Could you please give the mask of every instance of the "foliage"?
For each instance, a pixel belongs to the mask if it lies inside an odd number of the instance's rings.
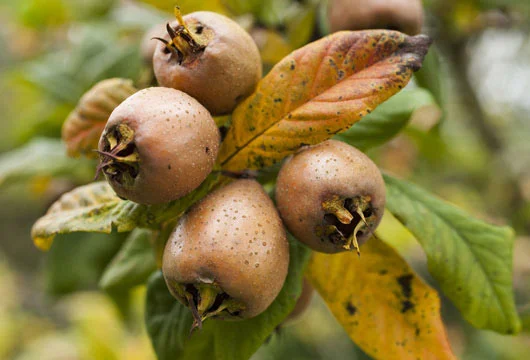
[[[324,299],[334,315],[351,337],[366,353],[378,358],[455,359],[450,348],[440,314],[440,301],[435,291],[423,282],[394,250],[377,238],[372,238],[362,249],[361,257],[352,252],[331,255],[315,253],[308,268],[308,277],[316,289]]]
[[[91,161],[83,159],[77,160],[72,159],[66,156],[63,144],[59,141],[54,139],[36,138],[24,146],[10,152],[2,154],[0,158],[0,187],[8,187],[9,185],[25,183],[28,184],[37,179],[60,177],[69,179],[75,182],[84,182],[92,176],[95,164]]]
[[[408,37],[398,32],[373,30],[364,32],[339,32],[299,49],[279,62],[259,84],[254,94],[238,106],[234,112],[231,127],[221,147],[218,161],[228,170],[254,169],[272,165],[304,145],[316,144],[329,138],[336,133],[346,130],[381,103],[404,87],[412,75],[413,71],[418,69],[431,41],[425,36]]]
[[[456,208],[434,197],[416,186],[385,175],[388,194],[387,206],[396,218],[412,232],[424,248],[428,258],[430,271],[444,292],[463,313],[464,317],[476,327],[490,329],[502,333],[512,334],[520,331],[521,325],[515,307],[513,295],[512,272],[513,245],[514,235],[510,228],[494,226],[475,219]]]
[[[243,101],[227,119],[228,132],[223,142],[217,168],[199,188],[182,199],[164,205],[146,206],[118,198],[106,182],[91,182],[95,163],[85,158],[72,159],[65,156],[65,146],[55,139],[36,137],[43,134],[57,138],[65,115],[74,110],[69,155],[88,154],[95,145],[107,116],[124,97],[147,84],[138,53],[139,26],[143,28],[169,15],[146,8],[131,10],[112,1],[23,0],[16,15],[34,35],[43,28],[43,38],[64,25],[60,49],[36,54],[10,74],[18,86],[31,89],[26,112],[21,98],[16,101],[17,117],[30,120],[19,122],[19,139],[28,144],[0,156],[0,189],[60,178],[82,186],[65,194],[33,225],[32,236],[38,248],[49,251],[44,275],[49,291],[57,295],[99,286],[110,293],[121,294],[147,282],[145,325],[159,359],[180,358],[248,359],[272,335],[292,309],[300,293],[301,280],[307,265],[306,274],[349,337],[364,351],[375,358],[454,358],[441,317],[438,290],[450,299],[470,325],[504,334],[516,334],[522,327],[515,307],[513,284],[513,229],[484,223],[409,182],[385,175],[388,209],[406,231],[410,231],[426,253],[430,275],[436,280],[436,290],[425,284],[420,277],[390,245],[389,231],[378,232],[363,248],[360,259],[353,252],[333,255],[314,254],[290,237],[290,269],[283,290],[267,311],[253,319],[238,322],[206,321],[202,330],[189,336],[192,317],[188,309],[175,300],[168,291],[159,268],[161,252],[176,220],[210,191],[230,181],[219,172],[259,170],[279,163],[302,146],[319,143],[334,136],[365,151],[384,144],[404,132],[414,112],[427,105],[447,106],[447,69],[441,58],[442,46],[426,54],[431,41],[425,35],[410,37],[395,31],[379,30],[337,33],[305,45],[315,36],[318,1],[271,0],[267,1],[215,0],[178,2],[184,12],[211,10],[238,18],[243,24],[250,13],[249,29],[259,45],[265,64],[272,67],[252,95]],[[126,93],[107,93],[113,102],[98,101],[104,112],[84,123],[80,100],[97,82],[114,77],[126,78]],[[491,6],[491,1],[468,1],[451,7],[445,16],[456,18]],[[407,131],[437,156],[443,145],[436,131],[425,134]],[[116,356],[86,325],[84,335],[98,343],[91,355],[95,357]],[[258,178],[272,193],[277,167],[260,172]],[[174,1],[144,0],[140,1],[163,11],[172,11]],[[471,29],[465,21],[450,29],[460,35]],[[415,72],[416,87],[405,88]],[[526,326],[529,318],[526,310],[521,315]],[[421,147],[423,158],[430,155]]]

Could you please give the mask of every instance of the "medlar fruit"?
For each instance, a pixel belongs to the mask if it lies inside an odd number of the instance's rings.
[[[190,212],[181,218],[165,247],[162,264],[162,271],[170,292],[192,311],[195,321],[193,327],[199,327],[206,318],[238,319],[251,318],[263,312],[273,301],[279,293],[287,275],[289,259],[289,246],[281,220],[272,202],[259,183],[254,180],[241,179],[211,193],[191,208]]]
[[[410,35],[415,35],[421,32],[423,21],[423,9],[421,0],[330,0],[328,4],[327,13],[327,18],[329,26],[329,30],[333,32],[345,30],[384,29],[397,30]]]
[[[239,102],[252,93],[262,74],[262,66],[258,48],[248,33],[235,22],[225,16],[211,12],[195,12],[182,17],[177,9],[176,14],[178,21],[167,25],[167,34],[162,38],[158,38],[161,42],[155,51],[153,62],[155,75],[160,85],[181,90],[191,95],[204,105],[214,116],[227,114],[231,112]]]
[[[329,140],[320,144],[302,149],[283,164],[278,176],[276,188],[276,201],[279,212],[288,230],[296,237],[314,250],[327,253],[334,253],[354,248],[359,252],[359,245],[365,242],[370,237],[382,218],[385,204],[385,186],[380,172],[375,164],[364,154],[350,145],[334,140]]]
[[[173,89],[157,87],[142,90],[131,96],[113,110],[99,141],[100,164],[97,172],[102,171],[118,196],[142,204],[156,204],[168,202],[180,198],[198,187],[212,170],[217,156],[220,140],[220,136],[217,126],[208,111],[197,101],[183,92]]]

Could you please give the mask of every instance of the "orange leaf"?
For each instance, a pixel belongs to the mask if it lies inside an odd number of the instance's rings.
[[[401,360],[414,359],[455,359],[450,347],[440,315],[440,301],[437,293],[420,279],[407,264],[392,248],[376,238],[372,238],[362,248],[362,254],[360,258],[352,252],[329,255],[315,252],[307,270],[307,277],[326,302],[331,311],[347,332],[353,341],[372,357],[379,359],[397,359]]]
[[[91,158],[96,158],[98,154],[92,151],[98,148],[98,144],[101,134],[112,111],[124,100],[137,91],[132,84],[132,80],[114,78],[101,81],[84,94],[78,103],[76,107],[70,114],[63,125],[62,132],[62,138],[66,145],[68,156],[77,157],[81,155]]]
[[[219,161],[226,170],[256,169],[276,163],[305,144],[314,144],[324,141],[339,132],[344,131],[406,85],[414,71],[418,70],[430,44],[430,39],[423,35],[411,37],[395,31],[372,30],[338,32],[306,46],[292,53],[277,64],[259,84],[255,92],[237,107],[232,117],[232,125],[220,150]]]

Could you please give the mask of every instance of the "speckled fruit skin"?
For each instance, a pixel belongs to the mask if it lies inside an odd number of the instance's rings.
[[[397,30],[410,35],[415,35],[420,33],[423,25],[423,9],[421,0],[330,0],[328,4],[328,21],[331,32],[343,30],[352,30],[375,29],[381,28],[388,29]]]
[[[355,148],[340,141],[329,140],[315,146],[303,148],[284,163],[278,176],[276,188],[276,201],[279,212],[288,230],[299,240],[303,242],[314,250],[326,253],[334,253],[346,250],[341,247],[324,240],[315,233],[315,226],[322,223],[325,213],[321,206],[323,202],[330,199],[334,195],[347,198],[371,195],[371,202],[377,222],[375,228],[383,216],[385,203],[385,187],[383,178],[377,166],[364,154]],[[371,233],[367,232],[357,238],[359,244],[365,243]]]
[[[163,257],[162,270],[170,291],[173,283],[188,284],[217,284],[231,297],[245,304],[246,308],[239,314],[238,318],[251,318],[263,312],[274,300],[282,288],[287,275],[289,259],[289,247],[285,231],[275,207],[259,183],[253,180],[239,180],[211,193],[199,203],[192,207],[191,211],[181,219],[167,242]]]
[[[195,12],[184,16],[184,20],[192,32],[201,24],[204,28],[200,34],[209,34],[210,38],[202,54],[191,62],[185,61],[180,65],[170,53],[166,53],[164,44],[159,42],[153,58],[154,73],[160,85],[181,90],[191,95],[204,105],[214,116],[227,114],[233,111],[237,104],[252,93],[261,77],[262,73],[262,66],[259,51],[251,36],[234,21],[222,15],[211,12]],[[172,26],[176,27],[179,23],[173,21]],[[169,40],[169,36],[166,32],[164,39]]]
[[[126,124],[135,131],[134,143],[140,157],[138,174],[132,186],[125,187],[107,178],[110,184],[119,196],[142,204],[156,204],[168,202],[180,198],[199,186],[211,171],[216,159],[220,142],[220,135],[213,119],[207,110],[193,98],[178,90],[159,87],[154,87],[142,90],[129,97],[114,110],[109,118],[99,143],[99,149],[104,151],[105,145],[104,137],[108,131],[119,124]]]

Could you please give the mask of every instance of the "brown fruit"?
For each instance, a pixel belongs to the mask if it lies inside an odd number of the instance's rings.
[[[327,15],[330,31],[333,32],[345,30],[384,29],[397,30],[410,35],[415,35],[421,32],[423,21],[423,9],[421,0],[330,0],[328,4]]]
[[[207,108],[214,116],[227,114],[233,111],[237,104],[252,93],[261,77],[262,67],[259,51],[256,45],[248,33],[236,23],[225,16],[211,12],[194,12],[181,18],[177,15],[180,21],[168,25],[167,33],[162,39],[155,51],[153,59],[154,72],[160,85],[181,90],[193,96]]]
[[[129,97],[112,112],[99,143],[100,163],[98,170],[104,173],[109,183],[120,197],[142,204],[156,204],[168,202],[180,198],[198,187],[212,170],[217,156],[220,140],[219,132],[212,117],[206,109],[189,95],[174,89],[155,87],[142,90]]]
[[[253,180],[239,180],[211,193],[191,209],[189,213],[182,218],[167,242],[163,257],[162,270],[170,292],[180,301],[191,309],[196,320],[194,327],[200,326],[206,318],[239,319],[251,318],[263,312],[274,300],[283,286],[287,274],[289,259],[289,248],[284,229],[278,214],[272,202],[259,183]]]
[[[382,218],[385,204],[385,185],[377,166],[363,153],[351,146],[337,140],[329,140],[318,145],[302,149],[283,164],[277,180],[276,191],[277,207],[286,226],[293,235],[316,251],[334,253],[356,248],[370,237]]]

